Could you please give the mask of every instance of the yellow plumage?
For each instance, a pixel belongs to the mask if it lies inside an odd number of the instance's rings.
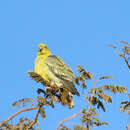
[[[45,80],[49,82],[49,78],[47,73],[48,69],[47,64],[46,66],[45,61],[48,57],[49,55],[50,57],[51,53],[47,46],[45,44],[41,43],[40,45],[39,43],[38,50],[37,57],[35,61],[35,72],[39,74],[39,76],[40,74],[42,78],[43,76],[44,80]]]

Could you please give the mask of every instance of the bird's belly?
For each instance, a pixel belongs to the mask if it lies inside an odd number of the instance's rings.
[[[47,74],[48,70],[48,67],[46,66],[47,65],[42,62],[37,62],[39,63],[35,64],[35,72],[39,74],[44,80],[49,81],[48,72]]]

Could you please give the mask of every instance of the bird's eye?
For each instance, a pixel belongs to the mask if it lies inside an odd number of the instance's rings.
[[[41,47],[39,47],[39,51],[42,51],[43,48]]]

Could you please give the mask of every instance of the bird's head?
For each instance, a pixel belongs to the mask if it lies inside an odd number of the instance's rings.
[[[51,55],[51,53],[46,44],[42,43],[41,42],[38,46],[38,55]]]

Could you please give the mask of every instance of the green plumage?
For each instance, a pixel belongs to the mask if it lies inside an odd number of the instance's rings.
[[[73,72],[65,63],[60,57],[52,55],[51,55],[47,57],[45,61],[45,63],[48,67],[49,72],[48,73],[48,77],[50,77],[50,80],[53,82],[59,87],[66,89],[72,93],[73,94],[75,94],[79,96],[79,94],[76,89],[74,85],[75,81],[74,75]]]

